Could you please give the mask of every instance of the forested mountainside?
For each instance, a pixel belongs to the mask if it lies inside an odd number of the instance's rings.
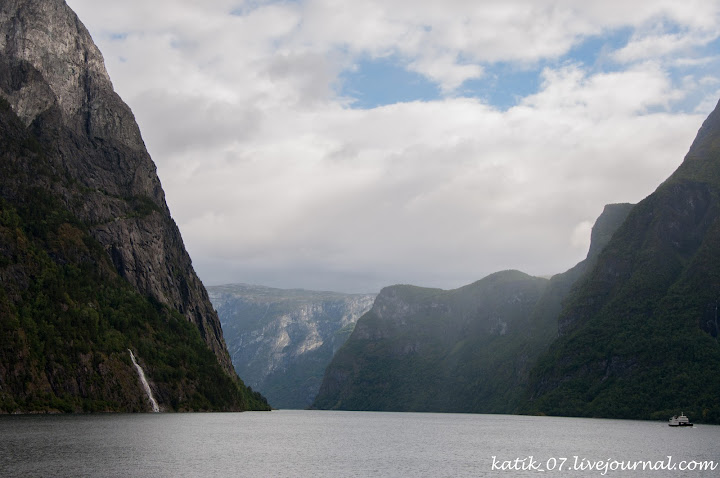
[[[702,421],[720,423],[720,353],[717,312],[720,294],[720,110],[717,106],[704,123],[680,167],[653,193],[636,206],[599,256],[596,264],[570,296],[559,318],[560,336],[533,370],[523,411],[530,413],[627,418],[664,418],[682,411]]]
[[[41,411],[150,410],[150,405],[130,359],[131,350],[145,371],[162,410],[237,410],[269,408],[262,396],[247,389],[233,371],[218,318],[203,286],[195,274],[178,229],[169,213],[160,183],[131,111],[113,90],[100,53],[80,20],[62,0],[6,0],[0,4],[0,283],[0,324],[3,340],[0,349],[0,412]]]
[[[557,336],[557,317],[563,301],[576,281],[596,260],[597,255],[633,207],[629,204],[607,205],[593,228],[590,251],[586,259],[568,271],[548,279],[533,277],[518,271],[506,271],[493,274],[473,284],[450,291],[403,285],[383,289],[369,312],[359,319],[354,332],[327,368],[314,408],[329,409],[512,413],[520,404],[530,369],[537,358]]]
[[[403,285],[387,287],[380,292],[371,310],[359,320],[351,337],[336,355],[326,372],[320,391],[314,403],[315,408],[332,409],[410,411],[479,411],[483,406],[480,402],[487,396],[494,402],[503,400],[489,380],[501,380],[495,361],[497,354],[512,347],[527,326],[526,319],[547,286],[548,280],[531,277],[517,271],[507,271],[495,274],[473,284],[451,291]]]
[[[720,356],[718,306],[720,299],[720,162],[720,106],[715,109],[702,126],[682,164],[656,191],[637,205],[614,205],[607,208],[593,229],[593,242],[587,260],[537,289],[542,293],[530,294],[518,273],[493,275],[467,289],[443,291],[397,286],[382,290],[371,311],[359,320],[355,331],[327,369],[315,406],[319,408],[467,411],[649,419],[666,418],[682,410],[703,422],[720,423]],[[496,288],[489,297],[485,295],[492,284]]]
[[[233,364],[237,372],[249,386],[263,394],[275,408],[287,408],[304,409],[311,405],[319,389],[324,371],[335,353],[350,335],[358,318],[372,306],[376,294],[348,294],[295,289],[290,290],[243,284],[208,286],[211,301],[218,311]]]

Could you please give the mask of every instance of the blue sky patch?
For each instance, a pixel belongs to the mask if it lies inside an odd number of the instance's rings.
[[[596,35],[587,37],[581,42],[573,46],[564,58],[583,64],[591,71],[604,71],[609,68],[613,68],[614,61],[608,56],[613,52],[618,50],[627,45],[632,35],[632,29],[628,27],[606,32],[601,35]]]
[[[499,109],[504,110],[516,105],[521,99],[538,91],[540,84],[540,73],[544,67],[562,62],[570,61],[584,64],[589,71],[604,71],[617,67],[607,55],[627,43],[633,31],[629,28],[623,28],[601,35],[588,37],[576,45],[564,57],[538,62],[532,65],[520,65],[508,62],[482,65],[486,74],[481,78],[468,80],[450,95],[465,97],[475,97]],[[437,100],[443,97],[439,85],[421,74],[406,70],[407,63],[396,56],[379,58],[364,58],[357,62],[354,69],[343,72],[340,76],[339,96],[354,98],[353,108],[367,109],[400,102]]]
[[[366,58],[358,62],[353,70],[347,70],[340,75],[340,96],[354,98],[353,108],[367,109],[401,102],[420,101],[430,101],[440,98],[440,90],[436,84],[420,74],[407,70],[404,63],[395,57],[388,57],[384,58]]]
[[[483,102],[501,110],[506,110],[516,105],[522,98],[537,92],[540,84],[540,68],[526,69],[520,69],[510,64],[496,64],[486,68],[486,74],[481,78],[467,81],[457,90],[458,96],[480,98]]]
[[[614,61],[612,54],[627,45],[633,33],[633,29],[628,27],[607,31],[600,35],[588,36],[574,46],[564,56],[538,61],[530,65],[511,62],[504,62],[482,65],[485,74],[480,78],[467,81],[449,95],[456,97],[473,97],[500,110],[506,110],[518,104],[522,99],[539,91],[541,84],[541,73],[545,67],[555,68],[566,63],[583,65],[588,74],[626,70],[628,65]],[[340,75],[338,96],[354,99],[351,108],[366,109],[403,102],[439,100],[445,97],[438,84],[421,74],[407,70],[407,60],[394,55],[380,58],[365,57],[358,61],[352,70],[347,70]],[[674,84],[679,88],[689,75],[699,82],[705,76],[712,77],[716,74],[720,60],[720,55],[713,56],[713,52],[720,52],[720,38],[694,52],[688,52],[688,60],[700,56],[710,62],[691,66],[685,65],[665,65]],[[694,94],[668,105],[672,111],[692,112],[707,96],[720,89],[720,84],[709,83],[692,89]],[[666,25],[665,31],[671,31],[672,25]]]

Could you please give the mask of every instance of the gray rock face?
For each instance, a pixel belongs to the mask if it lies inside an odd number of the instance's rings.
[[[141,151],[145,149],[139,130],[129,109],[114,92],[110,78],[105,69],[103,58],[88,32],[71,9],[61,0],[7,0],[0,9],[0,22],[3,26],[4,35],[0,36],[0,47],[6,56],[27,62],[35,67],[45,80],[49,90],[40,82],[29,82],[7,96],[19,116],[29,125],[40,114],[54,105],[58,106],[66,123],[80,129],[86,129],[92,137],[116,140]]]
[[[238,284],[234,285],[208,287],[210,298],[218,311],[235,369],[247,384],[264,395],[275,408],[306,408],[311,404],[318,390],[324,369],[351,332],[357,319],[372,307],[375,294],[347,294],[298,290],[285,290]]]
[[[0,5],[0,95],[9,102],[14,111],[38,137],[57,146],[52,173],[71,179],[74,187],[64,187],[61,183],[41,185],[52,190],[80,220],[92,225],[91,233],[106,249],[119,273],[140,291],[179,311],[198,327],[203,337],[228,373],[234,373],[223,339],[219,320],[210,302],[205,289],[195,273],[176,224],[170,216],[155,166],[146,150],[132,112],[114,91],[101,55],[85,27],[63,0],[4,0]]]

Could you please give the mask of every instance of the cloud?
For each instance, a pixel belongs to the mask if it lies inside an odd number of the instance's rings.
[[[409,69],[420,73],[438,83],[444,92],[452,92],[462,85],[466,80],[477,79],[483,76],[483,68],[475,64],[458,64],[454,58],[443,55],[438,55],[438,57],[432,58],[425,57],[413,62],[409,63]]]
[[[586,244],[578,240],[577,224],[594,220],[607,202],[637,201],[649,193],[676,168],[702,118],[688,115],[636,114],[655,104],[663,103],[674,94],[658,69],[587,78],[576,67],[548,73],[543,90],[520,106],[501,112],[470,98],[400,104],[371,110],[336,110],[287,118],[280,130],[274,130],[270,119],[263,122],[269,129],[259,132],[263,144],[250,141],[236,152],[248,160],[213,165],[183,179],[172,176],[168,197],[177,197],[174,207],[187,241],[237,264],[238,275],[261,262],[281,275],[284,266],[349,271],[367,276],[384,270],[386,279],[440,286],[459,285],[496,270],[511,267],[538,274],[560,272],[586,255]],[[611,109],[606,105],[620,103],[624,108]]]
[[[552,274],[570,268],[587,254],[587,228],[610,202],[635,202],[647,195],[679,165],[705,115],[717,101],[718,61],[701,49],[717,35],[717,2],[630,1],[468,1],[267,2],[207,1],[69,0],[100,46],[117,90],[133,109],[159,173],[170,206],[201,278],[208,284],[243,281],[277,286],[369,291],[397,282],[443,287],[459,287],[500,269],[517,268],[533,274]],[[367,58],[397,58],[400,64],[436,83],[443,94],[432,100],[397,103],[375,108],[353,109],[351,99],[338,96],[341,74]],[[538,88],[502,110],[483,99],[458,95],[466,80],[484,81],[496,61],[538,72]],[[567,55],[590,38],[600,39],[621,29],[631,29],[628,43],[606,52],[611,61],[604,67]],[[664,47],[653,50],[651,39],[662,39]],[[692,100],[688,109],[675,106]],[[675,77],[683,71],[687,81]]]
[[[580,248],[584,250],[588,250],[590,246],[591,240],[591,235],[593,224],[591,221],[582,221],[573,229],[570,242],[573,247]]]
[[[612,56],[616,61],[627,63],[656,58],[660,58],[680,53],[686,54],[690,52],[695,48],[708,44],[718,37],[718,31],[712,32],[688,32],[676,33],[656,32],[638,35],[632,38],[626,46],[615,52]]]

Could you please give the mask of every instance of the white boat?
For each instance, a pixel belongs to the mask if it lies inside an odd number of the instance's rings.
[[[680,416],[673,416],[669,421],[668,425],[672,427],[684,427],[688,426],[692,427],[693,425],[689,420],[682,412]]]

